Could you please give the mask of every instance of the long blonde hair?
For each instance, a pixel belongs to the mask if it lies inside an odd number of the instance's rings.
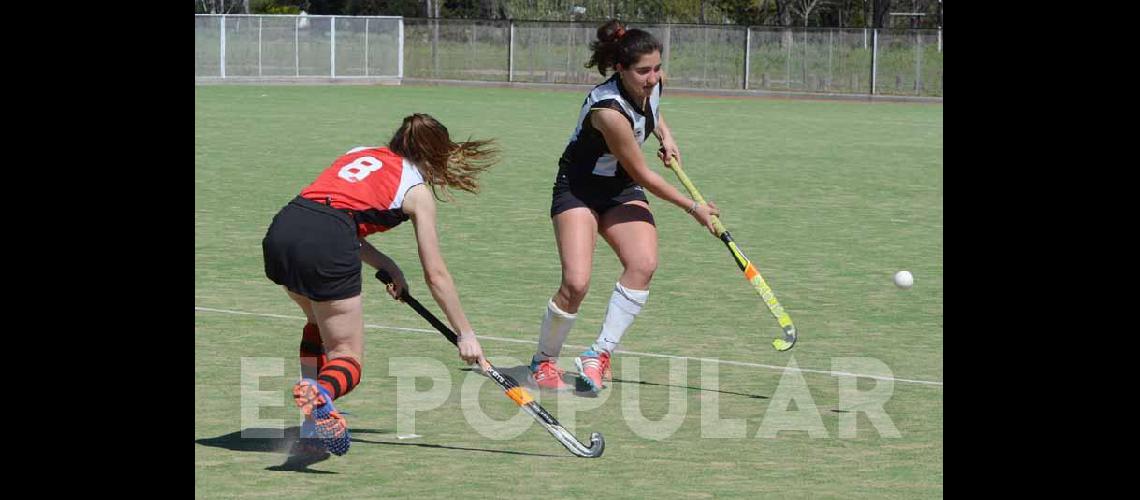
[[[474,193],[479,191],[478,175],[498,162],[499,153],[494,140],[471,140],[457,143],[451,141],[447,128],[431,115],[418,113],[405,117],[400,127],[393,136],[388,146],[391,151],[410,160],[419,167],[436,199],[443,201],[435,187],[440,186],[448,199],[454,198],[447,188],[455,188]]]

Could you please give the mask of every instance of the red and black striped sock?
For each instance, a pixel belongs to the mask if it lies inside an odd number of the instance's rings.
[[[299,354],[302,378],[316,379],[319,373],[326,361],[323,345],[318,325],[313,323],[307,323],[304,328],[302,338],[299,349]]]
[[[340,357],[328,361],[321,370],[317,378],[318,382],[335,400],[347,394],[360,383],[361,375],[361,364],[351,357]]]

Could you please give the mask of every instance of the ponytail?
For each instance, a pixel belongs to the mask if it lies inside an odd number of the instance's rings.
[[[644,55],[657,51],[662,52],[664,46],[651,34],[641,29],[628,29],[619,21],[615,19],[607,22],[596,29],[596,40],[590,43],[591,57],[584,67],[596,67],[601,75],[605,76],[608,70],[612,69],[616,71],[618,63],[626,68],[635,63]]]
[[[448,199],[453,198],[447,188],[455,188],[473,193],[478,192],[477,176],[498,162],[499,153],[492,140],[471,140],[459,143],[452,142],[446,127],[430,115],[418,113],[405,117],[401,126],[395,133],[389,143],[390,150],[417,165],[436,198],[442,200],[435,186],[441,187]]]

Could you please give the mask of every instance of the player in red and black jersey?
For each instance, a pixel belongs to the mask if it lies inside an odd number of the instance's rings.
[[[302,427],[302,438],[319,438],[321,446],[334,454],[344,455],[350,444],[346,420],[334,409],[332,401],[350,392],[360,381],[364,342],[361,290],[362,261],[393,276],[387,292],[397,299],[408,285],[399,266],[365,239],[369,234],[386,231],[409,219],[414,225],[423,274],[431,293],[458,335],[459,356],[470,365],[483,357],[482,349],[460,303],[456,288],[441,254],[436,227],[436,188],[477,192],[476,176],[498,160],[491,141],[451,142],[447,128],[428,114],[408,115],[386,147],[361,147],[352,149],[336,160],[275,216],[262,243],[266,276],[285,288],[290,298],[300,306],[307,318],[300,347],[302,378],[293,390],[295,401],[306,417]],[[316,443],[303,439],[304,451],[311,452]]]

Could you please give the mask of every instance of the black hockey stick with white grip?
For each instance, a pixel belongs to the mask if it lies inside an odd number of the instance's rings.
[[[536,402],[530,393],[510,376],[499,372],[490,362],[484,359],[480,365],[484,372],[502,388],[507,396],[537,421],[569,451],[576,456],[587,458],[595,458],[602,455],[605,445],[603,435],[598,432],[591,433],[590,446],[586,446],[562,426],[549,412]],[[405,289],[401,295],[401,300],[409,305],[452,343],[457,345],[457,335],[446,325],[414,298]],[[375,277],[387,285],[393,281],[384,270],[378,270]]]

